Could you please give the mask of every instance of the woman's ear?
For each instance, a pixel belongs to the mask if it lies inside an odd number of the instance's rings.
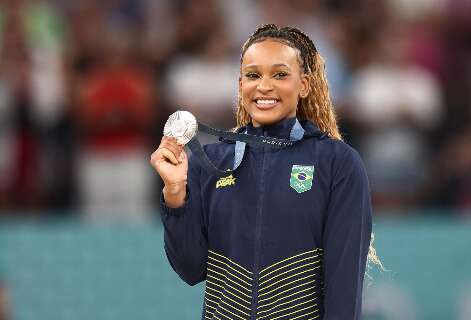
[[[308,75],[304,74],[302,74],[301,77],[301,87],[300,94],[299,94],[301,98],[306,98],[308,95],[310,90],[309,77]]]

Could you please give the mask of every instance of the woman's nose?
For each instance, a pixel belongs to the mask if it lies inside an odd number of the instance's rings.
[[[259,82],[257,88],[259,91],[264,92],[269,91],[273,89],[273,86],[270,80],[270,79],[262,77]]]

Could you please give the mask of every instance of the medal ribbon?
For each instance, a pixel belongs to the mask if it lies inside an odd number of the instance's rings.
[[[271,137],[259,136],[247,134],[247,132],[241,133],[228,132],[210,127],[202,123],[198,122],[198,130],[223,139],[236,142],[235,145],[235,155],[233,168],[225,171],[219,169],[213,164],[204,151],[196,136],[194,137],[186,144],[195,156],[201,166],[209,173],[221,177],[227,176],[237,169],[241,163],[245,152],[245,148],[247,144],[256,146],[267,147],[277,149],[281,149],[292,146],[297,142],[303,138],[305,131],[297,119],[291,130],[290,135],[290,139],[282,139]]]

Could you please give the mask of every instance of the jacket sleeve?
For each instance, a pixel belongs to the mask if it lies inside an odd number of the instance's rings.
[[[364,276],[372,229],[372,214],[369,185],[365,169],[358,153],[349,147],[345,151],[333,165],[334,174],[331,189],[331,193],[324,225],[323,241],[324,253],[324,320],[360,320],[361,316],[362,294]]]
[[[164,244],[167,257],[173,269],[184,281],[190,285],[194,285],[206,279],[206,267],[208,246],[207,231],[204,221],[201,198],[200,179],[200,168],[190,156],[188,177],[187,192],[185,203],[182,207],[176,208],[170,208],[165,205],[163,194],[161,197],[160,203],[162,211],[162,220],[164,228]]]

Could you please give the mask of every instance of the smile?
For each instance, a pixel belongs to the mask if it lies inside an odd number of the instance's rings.
[[[278,99],[255,99],[256,106],[261,109],[269,109],[275,107],[279,101]]]

